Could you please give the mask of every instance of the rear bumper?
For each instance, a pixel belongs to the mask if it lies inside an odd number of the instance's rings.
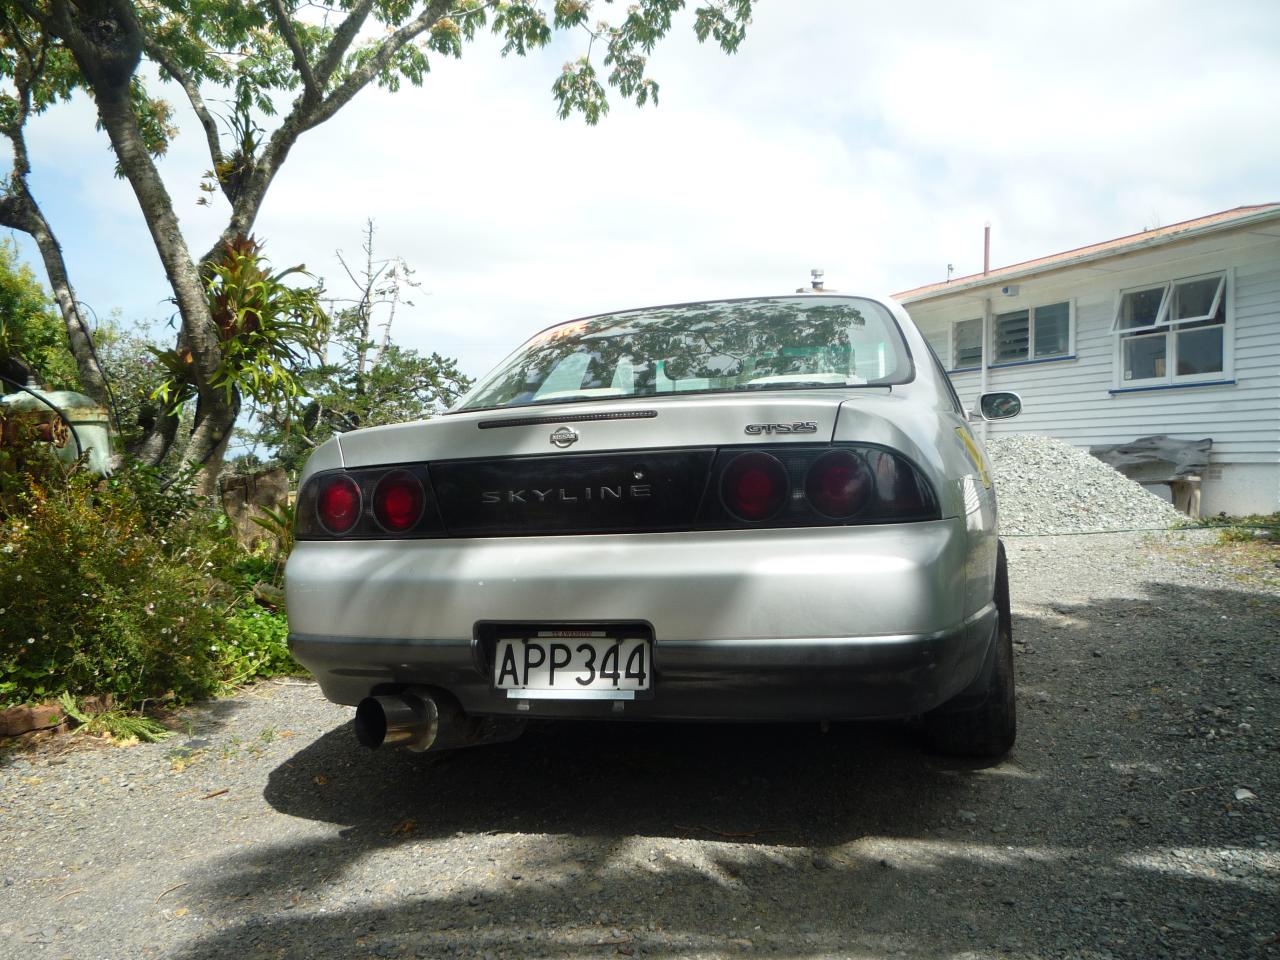
[[[974,537],[961,519],[922,523],[859,527],[493,539],[299,543],[288,563],[287,584],[292,648],[334,702],[354,704],[372,692],[417,685],[447,689],[471,714],[714,719],[851,718],[909,715],[932,708],[963,689],[978,674],[996,615],[990,603],[995,535]],[[652,626],[654,678],[652,696],[627,702],[512,700],[494,689],[476,633],[484,621],[571,623],[641,622]]]
[[[536,717],[619,717],[632,719],[749,720],[853,719],[912,716],[953,698],[972,681],[982,666],[992,636],[996,614],[992,605],[955,630],[937,634],[844,638],[804,638],[696,641],[654,640],[652,691],[631,701],[522,700],[495,689],[477,640],[403,640],[290,634],[290,643],[296,657],[315,674],[327,698],[352,706],[371,693],[422,685],[449,691],[469,714]]]

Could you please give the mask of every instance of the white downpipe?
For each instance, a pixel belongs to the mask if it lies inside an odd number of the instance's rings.
[[[982,332],[982,348],[980,352],[980,396],[988,391],[988,366],[991,341],[990,332],[992,316],[991,300],[988,296],[983,301]],[[981,430],[981,436],[984,441],[988,438],[989,425],[987,419],[983,418],[980,420]]]

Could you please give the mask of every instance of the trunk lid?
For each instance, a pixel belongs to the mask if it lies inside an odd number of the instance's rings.
[[[511,408],[446,415],[430,420],[360,431],[338,437],[346,468],[425,462],[443,527],[453,536],[550,535],[576,533],[655,532],[691,529],[697,520],[718,449],[723,446],[830,443],[842,403],[849,401],[849,391],[809,391],[678,397],[608,403],[595,402]]]
[[[724,395],[666,396],[654,400],[638,399],[612,403],[596,402],[521,407],[448,414],[428,420],[362,430],[338,437],[344,465],[348,468],[383,464],[631,450],[650,450],[749,443],[830,442],[841,403],[850,399],[850,391],[803,390]],[[771,430],[748,435],[748,425],[813,423],[813,432],[788,433]],[[552,434],[562,426],[575,431],[577,438],[563,447],[552,442]],[[889,394],[888,388],[864,388],[867,393]]]

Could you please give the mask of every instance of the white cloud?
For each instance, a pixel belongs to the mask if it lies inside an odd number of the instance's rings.
[[[424,289],[400,320],[398,334],[408,344],[458,355],[467,371],[478,375],[530,332],[562,318],[644,303],[794,289],[818,266],[839,289],[896,290],[943,278],[948,261],[962,274],[981,268],[982,223],[993,222],[995,263],[1012,262],[1233,206],[1276,199],[1280,126],[1271,122],[1271,92],[1280,87],[1280,23],[1270,2],[1129,2],[940,4],[935,2],[786,4],[764,0],[741,53],[729,58],[689,37],[688,22],[652,59],[662,105],[640,111],[620,101],[598,129],[555,119],[549,87],[561,64],[578,50],[572,38],[528,59],[498,57],[491,39],[475,45],[461,62],[439,62],[421,90],[367,91],[328,124],[302,137],[269,196],[257,228],[279,266],[303,260],[338,287],[334,248],[357,252],[364,218],[377,220],[381,253],[402,255],[416,267]],[[38,163],[44,165],[82,296],[154,315],[167,291],[124,184],[110,178],[110,157],[81,104],[40,123]],[[208,164],[197,127],[184,121],[184,131],[163,168],[196,252],[215,236],[223,210],[196,208],[197,180]]]

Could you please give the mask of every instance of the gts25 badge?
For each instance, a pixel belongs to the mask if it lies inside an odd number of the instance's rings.
[[[770,423],[748,424],[745,428],[745,433],[752,436],[769,435],[812,434],[817,432],[817,423],[813,421],[800,421],[789,423]]]
[[[988,489],[993,485],[987,464],[968,427],[957,427],[956,432],[962,442],[971,461],[978,471],[979,477],[984,487]]]

